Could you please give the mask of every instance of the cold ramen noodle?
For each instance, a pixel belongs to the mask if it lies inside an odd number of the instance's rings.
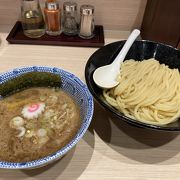
[[[123,63],[121,67],[120,76],[118,77],[119,85],[111,89],[103,90],[103,95],[108,103],[124,114],[129,117],[145,123],[159,125],[164,125],[172,122],[177,120],[180,115],[180,74],[178,69],[171,69],[167,66],[163,64],[160,64],[157,60],[153,59],[141,61],[128,60]]]
[[[5,98],[0,101],[0,161],[19,162],[24,162],[38,159],[51,154],[58,150],[67,144],[74,137],[78,130],[80,126],[80,111],[78,107],[70,95],[59,89],[55,88],[33,87],[14,94]]]

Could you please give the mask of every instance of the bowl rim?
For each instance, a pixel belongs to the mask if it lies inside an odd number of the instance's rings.
[[[83,136],[87,130],[91,122],[93,115],[94,109],[94,105],[93,98],[88,88],[83,81],[73,74],[67,71],[60,68],[47,66],[24,66],[22,67],[14,68],[14,69],[1,73],[0,74],[0,79],[1,83],[5,82],[11,79],[19,76],[26,73],[31,72],[37,71],[40,72],[50,72],[55,73],[60,75],[62,74],[66,76],[67,77],[68,75],[70,79],[74,78],[75,82],[76,83],[77,83],[81,86],[83,91],[85,92],[88,103],[88,110],[77,133],[69,143],[65,146],[54,153],[52,154],[36,160],[26,162],[22,162],[16,163],[14,162],[0,161],[0,168],[5,169],[32,169],[44,166],[55,161],[59,159],[64,155],[78,143]]]
[[[123,121],[134,126],[141,128],[145,128],[153,130],[165,131],[169,131],[171,132],[173,131],[180,132],[180,127],[168,127],[150,124],[147,124],[136,120],[128,117],[114,108],[102,101],[100,97],[95,93],[93,87],[92,89],[92,85],[89,81],[88,77],[92,75],[95,69],[89,75],[89,73],[88,69],[91,63],[91,62],[94,58],[94,54],[95,54],[100,50],[98,49],[90,56],[86,64],[85,69],[85,77],[86,83],[91,93],[97,102],[104,108],[109,111],[118,118],[118,119]],[[134,42],[138,42],[149,43],[158,44],[164,46],[174,49],[176,51],[180,52],[180,50],[176,48],[173,47],[173,46],[162,43],[157,42],[149,40],[137,40]],[[106,45],[99,49],[105,48],[103,47],[107,46],[106,47],[116,43],[125,43],[126,40],[119,40],[121,41],[116,41],[108,44]],[[121,49],[120,47],[119,50]]]

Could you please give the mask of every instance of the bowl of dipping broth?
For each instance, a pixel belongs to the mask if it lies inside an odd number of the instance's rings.
[[[30,169],[40,167],[59,159],[75,146],[85,133],[88,128],[92,118],[94,108],[92,95],[90,93],[86,85],[76,76],[62,69],[53,67],[35,66],[19,68],[0,74],[0,168],[13,169]]]

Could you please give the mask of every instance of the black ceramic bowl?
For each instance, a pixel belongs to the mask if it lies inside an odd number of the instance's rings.
[[[121,41],[113,43],[112,43],[105,46],[97,50],[89,59],[86,65],[85,70],[85,76],[87,85],[90,91],[96,100],[107,110],[108,110],[117,116],[119,120],[121,120],[138,127],[149,128],[157,130],[176,131],[180,131],[180,121],[179,121],[163,126],[152,125],[139,122],[128,117],[121,113],[106,102],[102,96],[102,89],[101,89],[94,83],[93,78],[93,72],[99,67],[105,65],[110,64],[124,45],[125,41]],[[125,59],[127,60],[130,59],[141,60],[145,59],[154,58],[160,62],[161,63],[163,63],[167,65],[171,68],[178,68],[180,71],[180,51],[170,46],[163,44],[155,42],[144,40],[140,41],[135,41],[129,51]]]

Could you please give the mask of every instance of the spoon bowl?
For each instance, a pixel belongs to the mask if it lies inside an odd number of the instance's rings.
[[[93,79],[97,86],[101,87],[102,88],[112,88],[118,85],[119,83],[117,80],[117,78],[120,73],[120,66],[133,43],[136,39],[139,36],[140,32],[138,29],[134,29],[128,38],[122,49],[114,60],[111,64],[100,67],[95,70],[93,74]]]
[[[100,67],[96,70],[95,71],[93,75],[94,82],[97,83],[95,84],[102,88],[111,88],[116,86],[120,83],[116,80],[117,76],[117,72],[118,73],[116,69],[115,68],[114,69],[112,64],[108,65]]]

